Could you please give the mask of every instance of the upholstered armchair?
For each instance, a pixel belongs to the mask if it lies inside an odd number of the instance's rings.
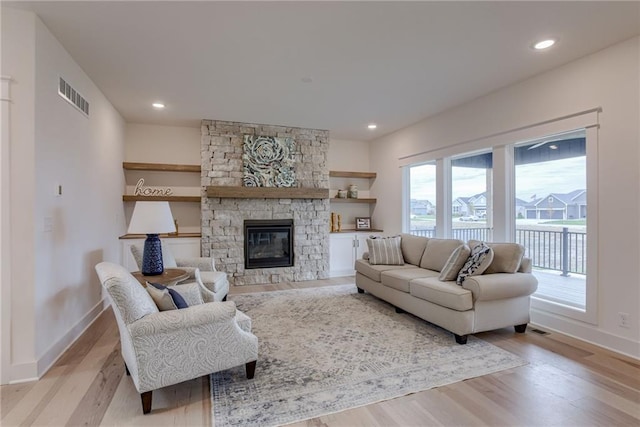
[[[258,338],[250,332],[251,324],[249,317],[236,310],[234,302],[218,302],[193,305],[182,309],[159,311],[154,301],[145,288],[123,267],[114,263],[102,262],[95,267],[101,282],[111,298],[113,310],[119,329],[122,355],[126,369],[142,399],[143,413],[150,413],[153,390],[244,364],[247,378],[253,378],[258,354]],[[184,299],[190,304],[201,301],[198,284],[192,283],[171,288],[196,289],[195,302],[193,296]]]
[[[202,295],[205,302],[226,301],[227,296],[229,289],[229,285],[226,273],[217,271],[215,267],[215,262],[213,258],[204,257],[190,258],[174,258],[174,257],[168,245],[162,243],[163,264],[165,268],[180,268],[186,270],[190,275],[190,279],[195,281],[201,285]],[[141,268],[143,255],[143,244],[134,244],[129,247],[139,269]]]

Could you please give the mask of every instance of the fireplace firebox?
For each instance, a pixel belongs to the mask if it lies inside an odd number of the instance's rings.
[[[244,220],[244,248],[245,268],[249,269],[282,267],[294,266],[293,243],[293,229],[294,225],[292,219],[287,219],[283,220]]]

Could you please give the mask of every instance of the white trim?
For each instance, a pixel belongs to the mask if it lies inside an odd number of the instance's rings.
[[[447,144],[442,148],[438,148],[404,156],[398,158],[399,166],[403,166],[426,162],[441,158],[453,156],[469,152],[511,144],[515,141],[519,142],[536,139],[548,135],[559,134],[571,130],[587,128],[598,125],[598,113],[602,111],[600,106],[584,111],[543,121],[538,123],[496,133],[464,141]]]
[[[452,183],[451,174],[451,158],[443,158],[436,160],[436,228],[435,237],[442,238],[450,235],[452,227],[451,218],[452,205],[451,194]]]
[[[531,326],[534,327],[538,326],[543,329],[556,332],[612,351],[636,359],[640,359],[640,343],[627,338],[615,335],[579,321],[556,315],[556,314],[538,310],[531,308]]]
[[[13,80],[7,76],[2,76],[0,80],[1,90],[0,94],[1,100],[0,106],[1,112],[0,147],[0,338],[0,384],[5,384],[11,381],[12,372],[11,359],[12,350],[11,341],[11,243],[12,239],[11,226],[11,195],[10,176],[11,164],[10,157],[11,153],[10,112],[12,103],[10,87]]]
[[[37,365],[38,376],[42,377],[55,363],[74,342],[91,326],[110,304],[107,300],[103,298],[87,312],[87,314],[81,319],[62,337],[55,343],[51,345],[47,351],[42,356],[38,358]]]

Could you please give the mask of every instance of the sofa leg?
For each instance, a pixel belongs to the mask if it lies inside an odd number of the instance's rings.
[[[527,326],[526,322],[525,324],[515,325],[514,328],[516,333],[524,333],[526,330]]]
[[[146,391],[148,392],[141,393],[141,398],[143,410],[143,414],[147,414],[151,411],[152,397],[152,391]]]
[[[361,294],[365,292],[364,289],[362,289],[358,287],[357,288],[357,292]]]
[[[131,375],[129,370],[125,362],[125,371],[127,376],[130,376]]]
[[[255,370],[257,361],[250,361],[252,362],[247,362],[245,366],[246,374],[247,379],[253,379],[255,374]]]
[[[221,301],[224,302],[228,301],[227,300],[227,295],[225,295],[222,299]]]
[[[463,345],[467,343],[467,341],[468,335],[460,335],[454,334],[457,344]]]
[[[395,312],[401,314],[407,313],[406,312],[406,311],[398,307],[395,307]]]

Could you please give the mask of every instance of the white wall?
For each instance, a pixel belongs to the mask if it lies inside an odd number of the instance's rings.
[[[132,162],[201,165],[201,127],[182,127],[127,123],[125,134],[125,161]],[[174,195],[191,195],[200,196],[200,175],[195,173],[144,171],[126,171],[127,194],[133,194],[135,185],[139,179],[144,178],[144,187],[152,187],[171,188]],[[201,209],[199,203],[185,202],[172,202],[170,205],[174,218],[178,220],[178,229],[179,233],[197,232],[201,231],[200,215]],[[132,214],[135,203],[128,201],[125,205],[126,224],[128,224]]]
[[[371,146],[371,168],[379,174],[372,191],[383,203],[378,203],[374,220],[389,232],[401,232],[401,169],[395,159],[472,140],[601,106],[599,137],[598,170],[599,204],[598,211],[599,246],[598,251],[599,292],[597,326],[559,318],[552,320],[567,333],[640,358],[640,290],[638,284],[640,280],[640,230],[638,221],[640,217],[639,143],[640,38],[635,38],[517,84],[505,88],[461,106],[430,118],[373,142]],[[631,328],[618,327],[618,312],[631,313]],[[533,320],[542,319],[541,314],[532,313]]]
[[[13,251],[11,293],[12,341],[12,381],[41,375],[68,345],[72,343],[103,309],[102,290],[94,269],[95,264],[104,260],[119,262],[118,235],[124,232],[124,215],[121,200],[124,184],[121,162],[124,157],[124,122],[118,113],[37,17],[31,13],[3,8],[3,53],[2,72],[15,78],[11,125],[12,172],[11,221]],[[90,102],[92,115],[88,118],[56,94],[60,75]],[[5,36],[9,49],[16,48],[24,58],[9,54],[5,56]],[[30,376],[15,367],[22,364],[29,365]],[[63,185],[63,196],[55,196],[56,185]],[[22,85],[30,85],[34,88],[28,93],[22,92]],[[45,231],[45,222],[51,219],[51,231]],[[24,155],[13,157],[13,152],[27,151]],[[24,37],[34,42],[25,45]]]
[[[126,125],[125,140],[125,160],[131,162],[161,163],[180,164],[201,164],[201,131],[200,127],[185,127],[152,125],[129,123]]]

